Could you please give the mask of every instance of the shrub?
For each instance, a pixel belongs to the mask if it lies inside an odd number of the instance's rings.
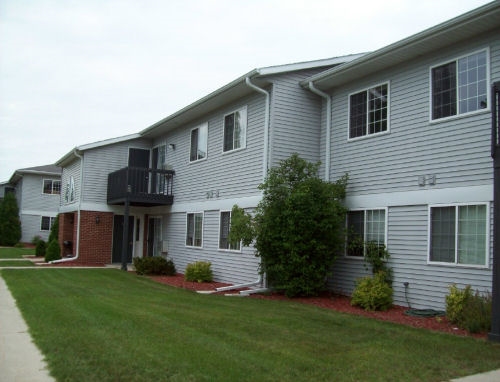
[[[44,240],[39,235],[35,235],[35,237],[34,235],[31,241],[32,244],[36,246],[40,240]]]
[[[317,295],[326,288],[326,280],[330,276],[333,264],[337,256],[344,249],[345,233],[345,216],[346,210],[342,202],[344,198],[348,178],[347,174],[335,182],[326,182],[318,176],[320,163],[310,163],[293,153],[289,158],[280,162],[279,166],[269,170],[265,180],[258,188],[263,191],[263,196],[252,216],[236,206],[232,212],[229,235],[231,241],[242,241],[244,246],[248,245],[254,240],[256,255],[261,258],[261,273],[265,273],[270,286],[279,291],[283,291],[288,297]]]
[[[393,291],[391,286],[386,281],[386,276],[385,272],[379,272],[372,277],[366,277],[359,279],[356,284],[356,287],[352,295],[351,305],[355,306],[359,306],[366,310],[381,310],[385,311],[391,307],[393,302]]]
[[[5,195],[4,199],[0,201],[0,245],[7,246],[13,246],[21,240],[21,223],[19,217],[19,210],[15,194],[10,192]]]
[[[446,307],[446,315],[449,321],[453,323],[458,324],[463,321],[463,315],[467,301],[472,297],[472,293],[471,286],[467,285],[463,290],[458,289],[454,283],[449,288],[450,293],[445,297]]]
[[[48,245],[46,249],[45,258],[45,262],[48,262],[56,260],[61,259],[61,253],[60,255],[61,250],[59,244],[57,240],[52,240]]]
[[[45,241],[42,239],[40,237],[36,244],[35,255],[38,257],[45,257],[46,251],[47,246]]]
[[[166,275],[171,276],[176,274],[176,269],[174,264],[172,260],[168,260],[162,257],[158,256],[152,257],[136,257],[133,259],[133,263],[136,270],[137,274],[142,275]]]
[[[448,320],[463,329],[465,329],[472,333],[488,331],[491,326],[491,316],[492,302],[490,294],[482,295],[477,291],[473,293],[470,285],[468,285],[462,290],[458,289],[454,284],[449,287],[450,293],[445,297],[446,305],[446,313]]]
[[[197,262],[188,264],[185,273],[185,277],[186,281],[195,281],[200,283],[203,282],[211,282],[213,279],[213,274],[211,268],[211,262],[198,261]]]

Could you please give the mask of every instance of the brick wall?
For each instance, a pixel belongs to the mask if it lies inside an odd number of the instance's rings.
[[[80,224],[80,239],[79,258],[75,261],[78,263],[91,265],[97,265],[110,264],[112,261],[112,248],[113,226],[113,213],[106,212],[86,211],[81,211]],[[98,216],[98,223],[96,219]]]

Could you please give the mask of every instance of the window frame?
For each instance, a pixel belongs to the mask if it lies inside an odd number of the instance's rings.
[[[49,232],[51,229],[56,217],[46,216],[41,216],[40,223],[40,231],[47,232]],[[44,229],[44,219],[49,219],[49,225],[48,229]]]
[[[222,153],[225,154],[235,152],[241,150],[246,149],[247,138],[246,140],[248,126],[248,108],[245,104],[245,106],[235,109],[232,111],[223,115],[222,126],[223,137],[222,142]],[[226,118],[231,115],[244,110],[245,116],[245,120],[244,133],[243,131],[241,146],[237,148],[234,148],[234,125],[233,128],[233,140],[231,149],[225,150],[226,132]]]
[[[363,242],[366,243],[367,229],[367,211],[384,211],[384,239],[383,243],[387,248],[388,228],[388,207],[374,207],[372,208],[357,208],[351,209],[347,212],[345,224],[346,228],[346,236],[344,256],[351,259],[360,259],[364,260],[366,253],[366,248],[363,248],[363,256],[359,256],[349,255],[348,250],[348,232],[349,228],[348,223],[348,218],[349,212],[358,212],[363,211]]]
[[[208,136],[209,134],[208,129],[209,125],[208,122],[204,122],[190,129],[190,136],[189,140],[190,144],[189,157],[189,163],[193,163],[203,161],[207,159],[208,155]],[[198,154],[196,155],[197,159],[192,159],[193,155],[192,154],[193,144],[192,139],[192,135],[194,130],[198,130],[197,142],[196,146],[197,152],[199,151],[200,135],[199,133],[201,128],[205,128],[206,132],[206,137],[205,156],[201,158],[198,157]]]
[[[203,248],[203,242],[204,220],[204,212],[202,211],[198,211],[196,212],[187,212],[186,215],[186,224],[185,247],[198,249]],[[200,241],[200,245],[195,245],[196,237],[196,215],[201,215],[201,224]],[[189,215],[193,215],[193,235],[192,244],[188,244],[189,235],[190,229],[188,225],[189,225]]]
[[[74,178],[71,174],[71,177],[70,175],[66,184],[65,194],[64,199],[66,203],[73,203],[75,200],[75,185]]]
[[[490,112],[491,110],[491,97],[490,80],[491,76],[490,71],[490,50],[488,46],[456,57],[451,59],[445,60],[429,67],[429,123],[437,123],[462,118],[473,115]],[[460,109],[459,102],[460,104],[459,87],[458,64],[459,60],[478,54],[484,52],[486,53],[486,95],[487,107],[471,111],[460,113]],[[433,118],[433,70],[452,63],[455,63],[456,90],[455,97],[456,114],[439,118]]]
[[[427,264],[434,266],[441,266],[485,269],[489,268],[490,258],[490,233],[491,229],[490,216],[490,202],[468,202],[464,203],[436,204],[428,205],[428,230],[427,237],[428,241],[427,256]],[[458,263],[458,238],[459,224],[457,224],[458,220],[459,209],[464,206],[485,206],[486,210],[485,235],[485,264]],[[454,262],[434,261],[431,260],[432,239],[432,208],[442,208],[445,207],[455,207],[455,225],[454,229],[455,251]]]
[[[390,133],[390,114],[391,110],[390,106],[391,102],[391,85],[390,81],[384,81],[355,91],[348,94],[348,102],[347,125],[347,141],[355,141],[365,139]],[[369,91],[376,88],[385,85],[387,86],[387,94],[386,107],[387,111],[386,122],[386,130],[378,132],[373,133],[369,133],[370,120]],[[355,137],[351,137],[351,97],[358,94],[361,94],[364,93],[367,95],[366,104],[366,126],[367,132],[363,135]]]
[[[56,179],[44,178],[42,181],[42,194],[47,195],[60,195],[61,193],[61,180]],[[45,187],[46,182],[51,182],[50,188],[50,192],[45,192],[46,186]],[[55,187],[55,184],[59,183],[59,187]],[[54,190],[58,191],[59,192],[54,192]]]
[[[242,241],[238,242],[238,248],[232,248],[232,245],[226,237],[225,240],[226,238],[228,244],[228,248],[221,247],[222,233],[222,214],[227,213],[229,213],[229,224],[228,235],[229,235],[232,216],[232,211],[230,210],[220,210],[219,213],[219,228],[218,233],[219,231],[218,249],[221,251],[228,252],[232,252],[241,253],[242,249],[241,242]]]

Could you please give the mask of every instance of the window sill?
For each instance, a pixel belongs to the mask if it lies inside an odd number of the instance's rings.
[[[365,135],[360,137],[350,138],[348,137],[347,141],[348,143],[360,141],[367,139],[369,139],[386,135],[388,135],[390,134],[390,130],[387,130],[387,131],[371,134]]]
[[[470,269],[487,270],[491,268],[487,265],[483,265],[465,264],[449,263],[439,262],[435,262],[427,261],[427,265],[435,267],[455,268]]]
[[[474,116],[484,114],[491,113],[491,110],[489,106],[488,108],[476,110],[476,111],[460,114],[448,117],[441,118],[437,119],[430,119],[429,122],[431,125],[453,121]]]

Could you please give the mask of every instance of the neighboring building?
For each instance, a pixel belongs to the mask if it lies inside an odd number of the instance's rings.
[[[496,1],[466,14],[364,56],[357,60],[309,78],[301,84],[318,88],[331,98],[323,111],[330,119],[323,118],[322,148],[332,152],[329,176],[333,180],[349,172],[346,204],[350,209],[347,225],[365,239],[386,244],[391,256],[389,264],[393,268],[395,301],[401,304],[406,302],[404,283],[408,283],[406,294],[412,306],[442,308],[449,286],[454,283],[461,287],[468,284],[480,291],[491,290],[492,279],[493,169],[490,153],[493,105],[491,91],[493,83],[500,80],[500,2]],[[366,273],[362,259],[362,251],[353,251],[340,259],[336,264],[330,287],[351,294],[357,278]],[[332,134],[325,144],[328,129]]]
[[[5,192],[15,192],[16,197],[19,209],[19,214],[21,222],[22,232],[21,242],[29,244],[36,235],[47,241],[52,224],[58,213],[61,187],[61,168],[54,165],[46,165],[16,170],[7,183],[3,183],[0,188],[3,192],[0,194],[3,198]]]
[[[296,152],[308,161],[322,161],[321,175],[330,182],[349,172],[347,226],[362,239],[386,244],[391,256],[389,264],[394,270],[395,303],[405,305],[407,297],[413,307],[442,308],[449,284],[470,285],[475,289],[490,290],[492,278],[492,227],[493,175],[490,148],[492,101],[491,86],[500,79],[500,2],[496,1],[372,53],[254,70],[137,134],[77,147],[55,164],[63,167],[60,230],[60,241],[73,241],[74,261],[100,263],[120,262],[123,244],[128,247],[128,256],[153,256],[168,252],[180,273],[190,261],[211,261],[215,279],[233,283],[251,282],[257,278],[259,263],[251,248],[231,248],[227,240],[231,209],[234,204],[252,210],[261,199],[259,187],[269,168]],[[329,286],[340,292],[351,293],[357,278],[367,274],[361,249],[348,252],[337,261]],[[123,225],[128,225],[128,234],[123,235]]]

